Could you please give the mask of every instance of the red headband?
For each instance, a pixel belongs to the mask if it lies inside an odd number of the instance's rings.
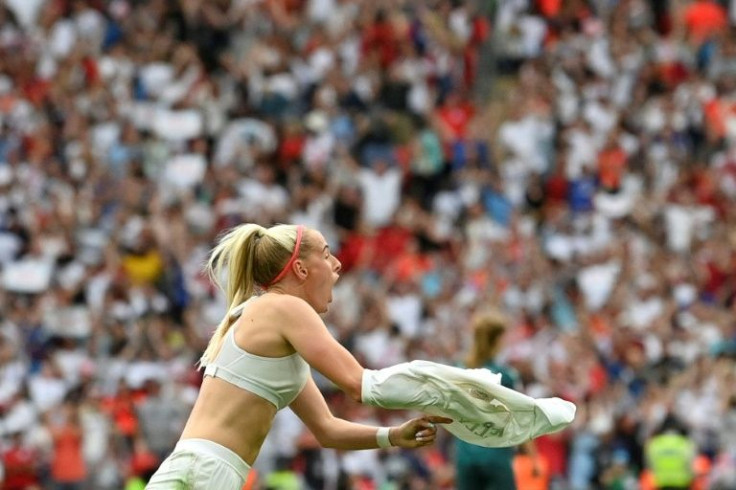
[[[302,239],[303,231],[303,225],[297,225],[297,233],[296,240],[293,252],[289,260],[286,264],[273,280],[270,281],[265,287],[269,287],[277,282],[283,278],[288,272],[288,271],[298,256]]]

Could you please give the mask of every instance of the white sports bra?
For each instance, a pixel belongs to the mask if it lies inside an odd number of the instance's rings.
[[[289,405],[298,395],[305,385],[310,375],[310,366],[298,353],[278,358],[258,356],[245,351],[236,344],[234,336],[235,326],[233,325],[227,333],[219,353],[214,360],[205,367],[204,375],[222,379],[238,387],[253,393],[265,399],[275,405],[279,410]],[[232,316],[238,316],[242,311],[245,302],[233,311]]]

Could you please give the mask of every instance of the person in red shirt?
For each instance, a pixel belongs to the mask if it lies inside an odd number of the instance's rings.
[[[299,161],[302,154],[305,140],[305,136],[299,123],[294,120],[287,120],[283,127],[279,146],[277,151],[279,166],[283,169],[287,169]]]
[[[35,451],[24,444],[22,432],[17,432],[12,435],[11,445],[2,455],[2,463],[4,467],[5,478],[2,482],[0,489],[5,490],[35,490],[40,488],[38,473],[38,466],[39,458]]]
[[[549,475],[550,480],[561,482],[565,480],[568,469],[569,434],[568,430],[554,434],[546,435],[539,438],[535,439],[535,446],[539,456],[547,462]]]
[[[549,490],[549,465],[545,458],[537,454],[536,451],[529,450],[535,446],[523,445],[519,447],[519,453],[515,456],[512,464],[517,488],[525,490]]]
[[[545,200],[545,204],[549,206],[554,206],[567,205],[569,183],[566,171],[566,160],[567,156],[566,152],[561,152],[551,174],[545,177],[544,188]]]
[[[81,490],[87,475],[87,470],[82,451],[83,433],[79,418],[79,410],[77,406],[67,402],[62,408],[63,421],[58,424],[51,424],[50,430],[54,444],[51,467],[51,475],[55,490]]]
[[[726,10],[716,2],[712,0],[696,0],[688,5],[684,10],[683,21],[686,35],[689,42],[695,46],[699,46],[703,43],[723,33],[728,25],[728,20]]]
[[[370,59],[376,59],[381,67],[384,69],[391,65],[398,55],[399,49],[399,45],[395,30],[385,10],[379,8],[376,12],[373,21],[365,27],[362,36],[362,44],[361,49],[364,56]]]
[[[136,396],[125,381],[121,381],[118,386],[118,392],[113,396],[106,397],[102,401],[102,408],[113,419],[116,429],[131,445],[138,430],[139,425],[135,407],[136,401]]]
[[[598,155],[597,161],[598,177],[601,187],[610,192],[618,192],[621,186],[621,182],[626,169],[627,161],[627,154],[618,143],[615,132],[609,139],[606,145]]]
[[[403,252],[388,264],[385,274],[386,280],[389,284],[396,282],[409,284],[416,283],[421,277],[425,273],[431,270],[434,265],[434,261],[430,255],[421,250],[418,236],[411,236],[404,246]]]
[[[466,139],[468,134],[468,126],[474,114],[473,106],[457,92],[450,92],[447,96],[444,102],[437,110],[436,114],[439,124],[441,135],[444,140],[449,143]]]

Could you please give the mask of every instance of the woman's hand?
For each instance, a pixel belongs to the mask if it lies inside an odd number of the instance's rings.
[[[452,423],[453,419],[437,416],[424,416],[409,420],[400,426],[391,428],[389,432],[389,440],[393,446],[404,448],[417,448],[431,445],[436,440],[437,428],[435,424],[444,423]]]

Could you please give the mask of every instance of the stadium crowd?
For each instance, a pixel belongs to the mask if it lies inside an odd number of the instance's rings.
[[[414,358],[461,364],[470,341],[469,320],[473,312],[493,305],[512,319],[500,359],[518,372],[524,392],[534,396],[561,396],[578,404],[574,427],[536,440],[536,474],[516,474],[521,489],[650,489],[644,447],[665,420],[676,419],[698,451],[693,489],[735,489],[736,481],[736,3],[711,0],[505,0],[488,6],[468,0],[6,0],[0,8],[0,449],[3,465],[1,489],[138,489],[176,442],[202,377],[194,365],[224,311],[223,299],[201,272],[207,252],[220,232],[240,222],[304,224],[322,231],[344,267],[326,323],[366,367],[379,368]],[[453,489],[453,440],[447,433],[436,446],[416,452],[322,450],[291,412],[282,410],[255,466],[260,488]],[[384,424],[397,414],[357,405],[320,379],[333,411],[345,417]],[[491,46],[500,94],[475,91]]]

